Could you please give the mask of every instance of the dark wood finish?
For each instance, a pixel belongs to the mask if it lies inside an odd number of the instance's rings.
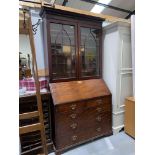
[[[52,103],[53,109],[53,140],[55,147],[56,154],[60,154],[66,150],[73,147],[78,145],[103,136],[107,136],[112,134],[112,112],[111,97],[111,93],[102,79],[91,79],[93,80],[75,81],[68,82],[52,83],[50,84],[50,88],[53,100],[53,105]]]
[[[110,92],[106,85],[105,84],[102,79],[93,79],[91,80],[76,81],[68,82],[54,83],[50,84],[50,91],[51,91],[54,103],[55,105],[63,103],[74,102],[89,99],[95,98],[99,98],[103,96],[106,96],[110,94]]]
[[[61,82],[66,81],[94,79],[94,78],[98,79],[102,77],[102,52],[102,20],[101,20],[98,18],[90,18],[87,16],[83,16],[79,14],[79,15],[67,12],[61,12],[57,10],[46,8],[48,7],[43,7],[41,12],[40,14],[43,19],[44,39],[45,59],[46,64],[46,68],[48,68],[50,82]],[[73,25],[75,28],[75,36],[74,34],[75,42],[75,54],[76,52],[75,66],[76,76],[74,77],[57,78],[53,78],[52,71],[53,73],[52,63],[54,58],[52,56],[51,42],[50,31],[50,24],[53,23],[57,23],[62,24]],[[92,74],[90,71],[89,75],[90,74],[89,76],[82,76],[81,71],[82,73],[81,58],[81,53],[80,40],[81,36],[80,33],[80,29],[81,27],[85,27],[90,28],[97,29],[100,31],[99,38],[99,49],[95,52],[97,52],[99,56],[98,60],[99,66],[99,74],[97,75],[90,75]],[[63,13],[63,17],[62,15]]]
[[[29,125],[39,122],[38,117],[34,111],[37,111],[37,104],[36,95],[30,95],[26,96],[23,96],[19,98],[19,110],[20,116],[21,116],[25,118],[26,116],[26,120],[20,119],[19,125],[20,127],[22,126]],[[21,149],[21,154],[24,155],[37,154],[41,152],[42,150],[41,142],[40,131],[33,131],[35,132],[27,133],[20,135]],[[42,93],[41,96],[43,109],[44,121],[46,137],[48,150],[49,153],[53,151],[52,134],[51,135],[52,130],[51,123],[51,94],[49,93]],[[23,113],[26,114],[30,113],[31,117],[33,114],[34,118],[29,118],[29,116],[27,115],[22,115]]]

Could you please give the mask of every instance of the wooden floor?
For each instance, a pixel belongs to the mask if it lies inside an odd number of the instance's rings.
[[[110,136],[110,137],[103,138],[89,143],[82,145],[81,146],[66,152],[67,153],[61,154],[64,155],[134,155],[135,153],[135,140],[123,132],[118,133],[120,134]],[[49,154],[52,155],[56,155],[53,153]]]

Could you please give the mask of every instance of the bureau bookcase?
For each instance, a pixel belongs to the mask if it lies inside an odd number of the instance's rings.
[[[78,145],[103,136],[107,136],[112,134],[112,111],[111,94],[102,77],[102,22],[101,18],[85,16],[75,13],[68,12],[52,8],[43,7],[40,14],[43,20],[44,44],[45,61],[45,65],[49,73],[50,90],[52,97],[52,102],[51,106],[52,112],[52,137],[55,151],[57,155],[59,155],[68,149]]]

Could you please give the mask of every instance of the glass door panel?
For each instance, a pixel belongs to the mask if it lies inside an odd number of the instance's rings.
[[[99,35],[100,33],[98,29],[82,27],[80,27],[81,38],[80,45],[80,49],[81,71],[81,76],[83,77],[92,76],[99,76]]]
[[[52,23],[50,23],[50,29],[51,43],[52,61],[52,77],[53,79],[70,78],[75,78],[76,76],[75,61],[76,63],[76,51],[75,32],[75,26],[62,24]]]

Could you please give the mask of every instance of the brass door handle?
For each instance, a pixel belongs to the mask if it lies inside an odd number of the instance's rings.
[[[101,127],[100,127],[95,130],[99,132],[101,131]]]
[[[70,106],[72,110],[75,110],[76,108],[76,104],[73,104]]]
[[[76,129],[77,127],[77,123],[74,123],[69,126],[73,129]]]
[[[77,136],[75,134],[73,137],[72,135],[72,140],[75,141],[77,140]]]
[[[102,119],[102,118],[103,117],[99,116],[95,118],[97,119],[96,120],[100,122]]]
[[[97,110],[96,108],[97,112],[101,112],[102,110],[102,108],[98,107],[97,106]]]
[[[77,115],[78,114],[72,114],[69,116],[73,119],[75,119]]]

